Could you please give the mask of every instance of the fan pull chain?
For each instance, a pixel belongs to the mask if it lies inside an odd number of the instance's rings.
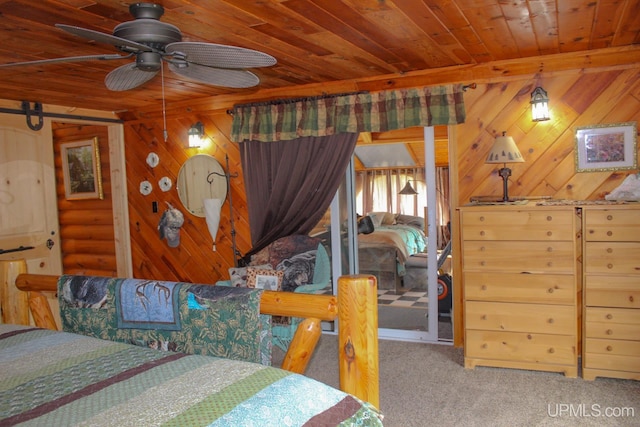
[[[163,125],[163,131],[164,141],[167,142],[168,138],[168,133],[167,129],[166,116],[165,94],[164,79],[164,63],[165,62],[161,61],[161,83],[162,103]]]

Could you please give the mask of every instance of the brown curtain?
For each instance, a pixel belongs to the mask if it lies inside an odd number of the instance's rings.
[[[357,141],[358,133],[342,133],[321,137],[307,137],[290,140],[269,142],[248,141],[240,142],[241,155],[251,230],[252,248],[247,255],[251,255],[281,237],[297,234],[308,234],[327,210],[341,182]]]

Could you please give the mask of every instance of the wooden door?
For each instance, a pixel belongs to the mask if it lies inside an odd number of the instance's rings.
[[[20,273],[53,274],[57,275],[62,274],[60,240],[59,236],[53,152],[50,123],[46,121],[40,131],[32,131],[27,125],[25,115],[2,114],[0,118],[0,277],[0,308],[2,312],[2,321],[8,323],[29,324],[29,314],[26,294],[17,290],[14,286],[15,276]]]
[[[25,116],[19,115],[3,114],[0,120],[0,247],[4,251],[0,255],[0,261],[25,259],[29,273],[40,274],[61,274],[61,262],[52,140],[50,124],[46,121],[41,131],[33,131],[27,127]],[[20,247],[29,249],[6,252]]]

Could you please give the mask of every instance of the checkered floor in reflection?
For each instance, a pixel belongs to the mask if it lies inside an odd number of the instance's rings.
[[[427,293],[424,291],[415,290],[417,291],[410,290],[399,292],[394,291],[396,290],[384,290],[378,289],[378,304],[383,305],[399,307],[424,308],[427,308],[428,302]]]

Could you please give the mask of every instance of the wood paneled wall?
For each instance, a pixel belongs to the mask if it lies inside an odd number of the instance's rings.
[[[52,122],[54,149],[56,183],[62,252],[63,273],[109,276],[117,276],[117,265],[115,253],[114,227],[111,192],[111,179],[109,159],[109,141],[106,126],[67,124],[59,122]],[[104,199],[78,200],[66,200],[65,194],[60,143],[90,140],[98,138]]]
[[[509,185],[509,194],[513,196],[550,196],[557,199],[584,200],[602,199],[605,195],[619,185],[626,176],[634,171],[576,173],[575,162],[575,128],[579,126],[640,121],[640,69],[606,71],[579,71],[551,76],[478,85],[477,89],[468,91],[464,98],[467,115],[466,123],[458,126],[454,161],[457,169],[458,205],[469,203],[470,197],[481,195],[502,196],[502,178],[496,174],[501,165],[484,163],[495,137],[506,131],[508,135],[513,137],[526,162],[507,165],[513,170]],[[532,122],[530,112],[530,94],[536,86],[541,86],[549,93],[551,120],[543,122]]]
[[[170,191],[162,192],[158,186],[158,182],[164,175],[176,183],[180,168],[187,159],[196,154],[211,154],[227,171],[226,160],[228,155],[230,174],[230,191],[233,204],[235,235],[237,251],[244,255],[251,247],[247,206],[238,144],[228,141],[232,117],[223,112],[207,115],[187,115],[167,121],[168,139],[164,141],[163,130],[163,121],[159,119],[125,123],[125,153],[127,161],[126,171],[128,188],[133,270],[135,277],[187,281],[197,283],[213,283],[220,279],[228,278],[228,269],[234,265],[232,246],[232,232],[229,211],[229,195],[222,207],[220,224],[216,240],[216,251],[213,250],[213,241],[209,233],[205,219],[188,213],[180,201],[175,185]],[[182,211],[186,220],[180,231],[181,238],[179,247],[171,248],[159,236],[158,225],[163,213],[170,205]],[[199,149],[187,148],[187,132],[190,126],[200,120],[204,125],[208,144]],[[138,190],[142,180],[149,180],[154,187],[151,195],[143,196]],[[150,152],[158,153],[160,160],[159,165],[153,169],[144,161]],[[153,201],[158,203],[158,212],[152,212]]]
[[[551,196],[555,198],[583,200],[599,199],[618,185],[629,172],[607,172],[575,173],[574,130],[576,126],[603,123],[618,123],[640,119],[640,67],[613,70],[608,69],[551,73],[534,77],[509,77],[501,81],[484,82],[465,94],[467,121],[452,132],[451,166],[453,183],[452,209],[467,203],[472,195],[502,195],[502,180],[497,174],[498,165],[487,165],[484,161],[495,137],[503,131],[514,138],[525,159],[525,163],[511,164],[510,194],[516,196]],[[129,206],[134,276],[139,277],[211,283],[228,276],[228,268],[233,265],[228,199],[223,206],[216,252],[212,251],[212,242],[204,219],[192,216],[183,209],[175,188],[165,194],[158,189],[157,182],[163,176],[169,176],[175,183],[181,164],[195,153],[208,153],[215,157],[226,170],[225,156],[229,155],[230,173],[239,175],[231,180],[237,248],[244,255],[251,247],[246,200],[238,145],[228,140],[232,118],[218,106],[213,112],[181,113],[178,117],[167,115],[168,141],[163,139],[163,121],[159,116],[125,123],[125,133]],[[181,230],[181,245],[171,249],[159,237],[157,226],[168,202],[185,213],[185,223]],[[539,84],[549,93],[552,120],[535,124],[530,118],[530,93]],[[212,141],[211,146],[198,150],[186,148],[187,129],[198,120],[205,124],[205,132]],[[150,180],[155,186],[150,196],[142,196],[138,190],[141,180]],[[160,166],[151,169],[144,161],[151,150],[160,155]],[[152,201],[158,201],[159,212],[152,212]]]

